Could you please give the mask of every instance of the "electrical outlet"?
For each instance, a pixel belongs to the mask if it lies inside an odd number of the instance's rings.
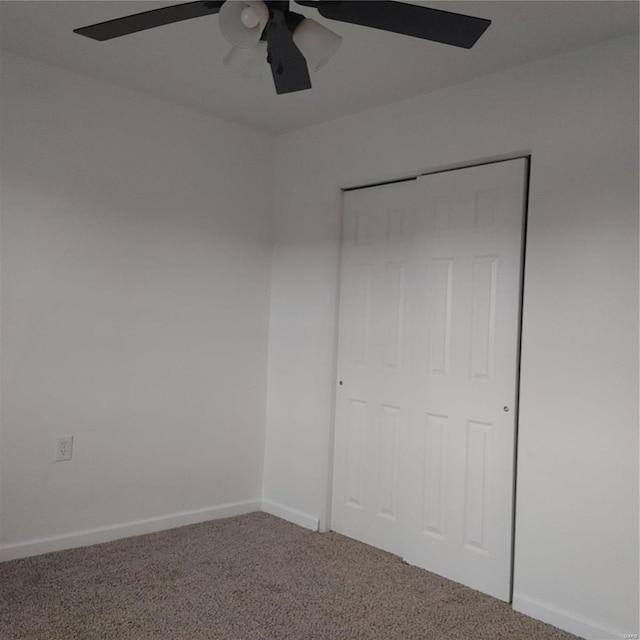
[[[65,436],[57,439],[56,442],[56,448],[55,461],[67,461],[72,459],[73,436]]]

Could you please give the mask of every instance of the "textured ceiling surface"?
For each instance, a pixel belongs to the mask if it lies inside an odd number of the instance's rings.
[[[232,76],[221,62],[230,47],[220,33],[217,15],[201,17],[104,42],[93,41],[72,33],[75,28],[174,3],[151,1],[0,1],[0,49],[32,58],[271,133],[281,133],[456,84],[496,71],[585,46],[610,38],[638,33],[638,2],[579,1],[464,1],[412,2],[416,4],[492,19],[492,24],[473,49],[468,50],[324,19],[315,10],[291,3],[295,11],[317,20],[343,36],[342,45],[331,61],[312,77],[312,90],[277,96],[267,64],[260,79],[245,79]]]

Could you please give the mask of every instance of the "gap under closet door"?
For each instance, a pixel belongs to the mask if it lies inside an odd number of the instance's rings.
[[[338,357],[338,389],[336,405],[332,529],[404,557],[409,562],[505,600],[510,598],[513,497],[514,446],[525,160],[516,160],[423,176],[417,180],[345,193]]]

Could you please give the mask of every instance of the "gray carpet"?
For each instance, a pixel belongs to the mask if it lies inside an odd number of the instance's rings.
[[[262,512],[98,545],[0,564],[0,637],[4,640],[355,640],[535,640],[576,640],[574,636],[515,612],[507,604],[402,562],[399,558],[336,534],[315,534]]]

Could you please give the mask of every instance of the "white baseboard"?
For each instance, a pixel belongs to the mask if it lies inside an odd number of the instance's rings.
[[[297,525],[314,531],[318,531],[319,523],[319,518],[272,501],[262,499],[262,511],[291,522]]]
[[[57,536],[29,540],[22,542],[0,545],[0,561],[7,561],[57,551],[101,543],[123,538],[140,535],[202,522],[239,515],[261,510],[261,500],[246,501],[231,503],[144,519],[113,525],[73,532]]]
[[[638,638],[637,631],[623,631],[603,626],[594,621],[556,606],[522,594],[514,593],[512,604],[514,610],[574,634],[586,640],[611,640],[627,638]]]

